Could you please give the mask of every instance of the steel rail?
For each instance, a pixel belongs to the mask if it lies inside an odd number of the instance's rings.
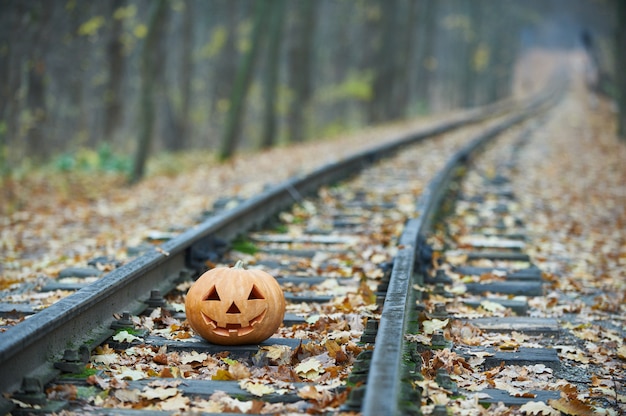
[[[19,389],[26,376],[36,378],[42,385],[51,380],[59,373],[52,364],[61,358],[66,349],[77,349],[84,345],[91,349],[99,344],[112,334],[111,323],[115,320],[114,315],[126,311],[137,314],[146,308],[144,301],[148,299],[151,290],[158,289],[165,293],[170,290],[188,269],[191,249],[216,237],[228,240],[245,231],[261,225],[271,217],[321,186],[347,177],[379,159],[390,156],[405,146],[472,123],[518,108],[521,104],[510,99],[501,103],[467,111],[449,119],[401,136],[387,143],[359,153],[340,161],[328,164],[304,176],[292,178],[267,190],[261,194],[245,201],[232,209],[214,216],[165,243],[106,275],[97,281],[56,303],[17,325],[0,334],[0,392],[10,393]]]
[[[364,416],[393,415],[406,415],[419,408],[421,404],[408,402],[409,398],[403,396],[406,390],[402,388],[407,371],[402,364],[406,350],[404,335],[412,315],[415,296],[410,285],[423,282],[423,276],[416,276],[415,266],[419,263],[420,245],[430,231],[433,219],[442,203],[449,185],[459,174],[461,168],[469,164],[472,158],[483,146],[509,128],[544,110],[558,101],[565,91],[565,82],[555,82],[554,87],[529,101],[528,105],[520,112],[512,115],[471,139],[469,143],[450,158],[444,167],[427,186],[416,203],[416,211],[419,216],[408,220],[398,243],[398,251],[395,257],[379,323],[361,410]]]

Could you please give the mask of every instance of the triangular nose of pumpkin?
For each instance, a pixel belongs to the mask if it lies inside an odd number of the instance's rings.
[[[236,305],[235,302],[232,302],[232,303],[228,309],[226,313],[229,314],[239,314],[241,313],[239,309]]]

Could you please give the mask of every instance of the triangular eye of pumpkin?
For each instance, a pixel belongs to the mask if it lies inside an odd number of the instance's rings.
[[[249,295],[248,300],[265,299],[256,286],[254,284]]]
[[[219,301],[221,300],[219,294],[218,294],[216,289],[214,285],[204,298],[204,300]]]
[[[231,306],[229,308],[226,312],[228,314],[237,314],[241,313],[238,307],[236,306],[235,302],[232,302]]]

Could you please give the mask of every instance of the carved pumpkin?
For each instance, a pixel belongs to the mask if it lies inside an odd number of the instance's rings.
[[[206,272],[192,285],[187,294],[185,302],[186,315],[191,327],[201,336],[211,343],[226,345],[249,344],[262,342],[276,332],[283,320],[285,311],[285,298],[279,283],[269,274],[260,270],[247,270],[243,268],[242,262],[238,261],[234,267],[221,267],[212,269]]]

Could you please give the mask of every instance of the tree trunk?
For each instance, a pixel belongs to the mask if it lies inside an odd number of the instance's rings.
[[[380,40],[376,45],[374,70],[373,91],[373,97],[369,109],[368,120],[372,123],[378,123],[388,120],[393,112],[392,108],[393,104],[390,99],[393,82],[394,73],[396,69],[395,64],[395,33],[397,0],[380,0],[380,8],[382,15],[379,27],[380,33]]]
[[[268,9],[268,4],[267,0],[257,0],[255,3],[254,20],[254,26],[252,34],[251,45],[244,55],[237,71],[235,82],[231,96],[230,103],[220,149],[218,156],[219,160],[229,160],[234,154],[238,144],[242,121],[245,109],[245,102],[254,69],[256,64],[256,60],[264,35],[263,27],[265,22]]]
[[[285,5],[284,0],[275,0],[270,4],[271,12],[268,45],[266,71],[264,85],[264,112],[263,121],[264,125],[261,140],[261,148],[269,148],[273,146],[276,141],[276,96],[280,65],[279,61],[283,26]]]
[[[110,3],[111,9],[111,17],[112,23],[110,35],[107,46],[108,77],[108,84],[106,89],[104,98],[105,104],[104,127],[103,132],[105,141],[112,141],[114,133],[120,124],[122,105],[122,93],[121,89],[124,69],[124,63],[123,46],[121,38],[123,27],[123,23],[122,19],[117,19],[113,17],[116,10],[117,10],[125,5],[126,0],[114,0]]]
[[[405,16],[401,13],[402,23],[401,22],[402,32],[399,38],[401,42],[399,46],[400,52],[397,57],[397,79],[394,85],[392,93],[393,111],[391,118],[400,118],[408,115],[409,90],[410,80],[409,74],[414,70],[413,65],[415,45],[414,39],[415,23],[417,19],[417,3],[413,0],[408,0],[403,6],[402,12],[406,12]]]
[[[430,0],[420,0],[418,4],[417,41],[417,52],[415,78],[415,85],[414,96],[412,100],[418,108],[418,112],[426,112],[430,107],[430,99],[432,92],[432,85],[435,79],[434,75],[438,65],[435,55],[435,37],[438,3]]]
[[[191,87],[193,75],[193,19],[194,11],[192,2],[185,2],[182,20],[181,33],[182,31],[179,64],[179,77],[178,90],[171,88],[165,89],[164,104],[166,115],[165,117],[167,125],[172,126],[168,134],[165,138],[165,143],[167,150],[174,151],[179,151],[187,148],[190,140],[190,132],[189,119],[191,96]],[[164,85],[170,85],[164,78]],[[177,95],[178,100],[171,100]],[[171,101],[176,101],[177,105]]]
[[[20,83],[14,81],[15,75],[20,73],[16,69],[14,64],[16,51],[12,41],[19,26],[18,14],[16,10],[16,6],[14,1],[8,1],[5,5],[5,12],[0,15],[0,44],[6,45],[6,49],[4,57],[0,61],[0,101],[0,177],[1,185],[6,186],[5,175],[9,175],[11,171],[11,167],[9,164],[9,148],[11,144],[9,141],[12,131],[12,114],[17,106],[16,101]]]
[[[211,116],[216,120],[221,120],[224,111],[221,103],[228,101],[232,94],[233,86],[235,82],[235,77],[237,66],[237,28],[239,24],[237,13],[238,2],[230,0],[224,4],[226,16],[223,18],[226,34],[226,39],[221,51],[216,58],[215,81],[212,93],[211,110]]]
[[[289,86],[294,98],[290,105],[287,120],[288,137],[290,142],[302,142],[306,138],[305,133],[308,127],[306,121],[309,111],[312,92],[313,41],[316,22],[316,14],[317,2],[308,0],[297,0],[296,7],[293,33],[288,40],[289,44],[288,49]]]
[[[159,0],[153,4],[153,8],[150,17],[147,33],[141,55],[140,70],[141,79],[139,111],[140,112],[138,144],[136,150],[132,174],[130,179],[132,183],[138,182],[144,175],[146,162],[150,149],[153,137],[155,113],[155,104],[154,96],[155,84],[160,71],[158,69],[162,57],[157,54],[159,39],[162,33],[160,27],[165,20],[167,15],[167,0]]]
[[[36,17],[33,23],[36,24],[33,39],[34,44],[29,59],[27,71],[27,80],[28,86],[26,98],[27,109],[29,116],[28,124],[26,130],[26,140],[28,152],[35,160],[42,160],[48,151],[44,137],[45,124],[48,117],[46,105],[46,85],[45,81],[46,71],[45,50],[46,48],[49,24],[54,4],[50,2],[43,1],[33,9],[33,13]]]
[[[192,54],[193,50],[193,21],[194,11],[192,2],[186,2],[185,6],[183,26],[183,47],[181,61],[181,105],[178,120],[179,128],[178,149],[182,149],[186,147],[190,140],[190,131],[189,118],[191,99],[191,89],[193,74],[193,58]]]
[[[626,3],[622,0],[616,0],[617,16],[617,29],[615,45],[615,54],[616,76],[618,100],[618,134],[621,139],[626,141],[626,77],[623,73],[623,70],[626,66]]]

